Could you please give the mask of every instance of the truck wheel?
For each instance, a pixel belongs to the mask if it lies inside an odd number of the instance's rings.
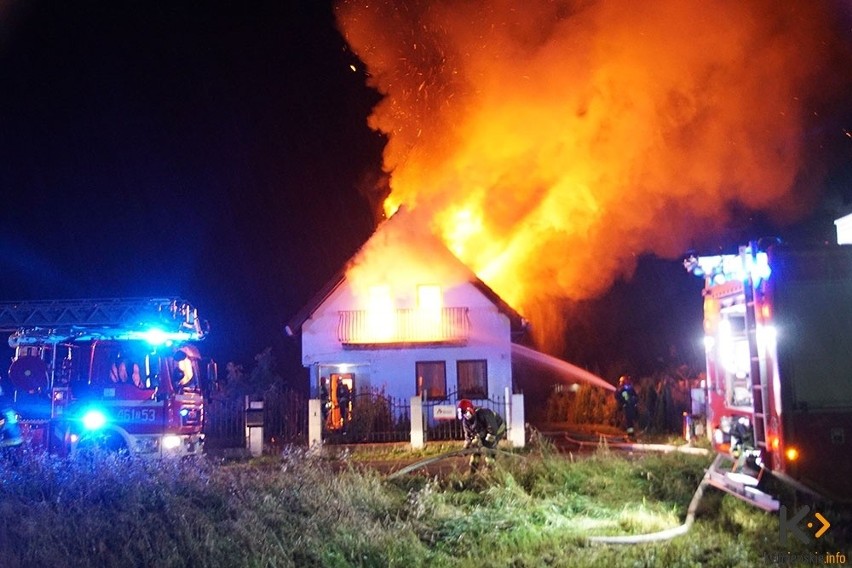
[[[129,456],[130,452],[124,439],[118,433],[105,433],[97,435],[82,437],[77,444],[75,450],[75,454],[84,454],[93,455],[98,453],[107,454],[116,454],[120,456]]]

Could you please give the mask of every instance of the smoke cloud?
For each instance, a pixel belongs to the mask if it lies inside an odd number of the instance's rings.
[[[724,1],[705,3],[676,0],[655,2],[537,0],[520,3],[508,0],[350,0],[336,5],[337,24],[354,53],[363,61],[369,84],[384,96],[368,120],[370,127],[388,136],[383,160],[392,190],[384,205],[388,214],[402,204],[431,220],[433,230],[473,271],[518,309],[552,295],[573,299],[592,298],[606,291],[616,279],[630,277],[641,254],[674,258],[727,223],[733,210],[762,211],[780,223],[793,221],[806,213],[819,192],[812,167],[804,168],[808,132],[828,82],[838,85],[838,60],[852,70],[848,54],[838,52],[831,2]]]

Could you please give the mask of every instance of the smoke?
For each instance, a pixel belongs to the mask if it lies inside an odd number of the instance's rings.
[[[676,0],[648,2],[537,0],[520,3],[509,0],[350,0],[336,5],[337,22],[352,50],[364,62],[368,84],[383,96],[369,119],[369,126],[387,136],[383,167],[389,176],[391,192],[384,203],[387,213],[402,204],[428,218],[445,243],[488,284],[519,310],[552,295],[573,299],[592,298],[606,291],[618,278],[630,278],[642,253],[674,258],[730,221],[733,210],[762,212],[782,224],[802,217],[818,196],[817,167],[804,167],[809,131],[831,85],[847,87],[852,61],[839,47],[829,2],[724,1],[701,3]]]

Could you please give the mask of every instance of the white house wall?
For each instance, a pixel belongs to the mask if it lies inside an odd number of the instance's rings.
[[[344,349],[338,339],[339,311],[362,309],[345,281],[314,313],[302,326],[302,343],[303,365],[307,367],[334,365],[362,366],[350,370],[355,373],[356,388],[383,388],[390,397],[409,397],[415,393],[415,363],[419,361],[446,361],[447,392],[455,391],[457,387],[457,374],[456,361],[486,359],[489,396],[503,396],[512,381],[510,320],[471,283],[464,283],[444,291],[444,306],[449,307],[467,307],[470,323],[470,338],[465,346],[435,346],[380,349],[376,348]],[[410,305],[396,305],[397,308],[414,307]],[[365,373],[364,365],[369,365],[369,372]]]

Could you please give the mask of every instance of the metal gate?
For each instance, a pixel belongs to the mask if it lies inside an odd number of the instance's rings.
[[[308,404],[306,398],[296,391],[289,389],[271,389],[262,396],[263,410],[264,446],[268,448],[279,448],[292,444],[305,445],[307,441]],[[205,449],[246,448],[246,416],[247,402],[244,396],[224,399],[214,399],[206,402],[204,423]]]
[[[444,399],[428,400],[423,400],[423,416],[425,428],[426,441],[439,441],[460,440],[464,439],[461,421],[455,418],[455,409],[452,413],[452,419],[435,419],[436,407],[451,405],[455,408],[459,400],[466,397],[460,397],[457,391],[451,391]],[[482,407],[489,408],[502,417],[508,426],[509,422],[507,414],[507,401],[505,397],[496,397],[487,399],[477,399],[472,401],[477,408]]]
[[[411,421],[410,403],[407,399],[390,397],[378,388],[359,392],[349,400],[348,408],[339,409],[343,418],[342,427],[331,428],[332,421],[325,417],[323,424],[323,438],[326,443],[335,444],[362,443],[403,442],[410,440]]]
[[[215,450],[235,448],[245,448],[246,444],[245,417],[245,403],[243,398],[216,399],[205,402],[203,431],[205,437],[204,442],[205,450]]]
[[[281,448],[288,445],[307,445],[308,418],[308,399],[300,393],[291,389],[276,390],[272,389],[264,394],[264,440],[266,445],[272,448]]]

